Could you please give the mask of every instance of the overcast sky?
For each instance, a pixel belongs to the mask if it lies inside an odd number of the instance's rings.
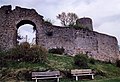
[[[0,6],[5,5],[12,5],[14,9],[16,7],[14,6],[19,6],[27,8],[32,8],[36,9],[36,10],[40,15],[44,16],[45,20],[46,19],[50,18],[48,19],[54,20],[54,24],[59,25],[60,25],[60,21],[56,19],[56,15],[64,11],[65,12],[72,12],[77,14],[80,18],[83,17],[88,17],[92,18],[94,27],[93,27],[95,31],[102,33],[108,34],[114,36],[118,39],[120,46],[120,0],[0,0]]]

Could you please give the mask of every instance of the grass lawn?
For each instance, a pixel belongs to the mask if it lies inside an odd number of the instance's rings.
[[[19,75],[16,73],[20,73],[19,78],[20,79],[25,81],[26,80],[24,76],[27,71],[33,71],[40,70],[38,71],[51,70],[58,70],[62,72],[70,72],[71,69],[75,69],[77,67],[74,65],[74,61],[73,57],[68,56],[64,55],[57,55],[49,54],[48,57],[48,62],[45,64],[36,63],[24,62],[8,62],[7,67],[4,67],[1,71],[0,69],[0,73],[2,73],[6,76],[1,78],[5,79],[3,80],[7,79],[9,80],[4,82],[9,82],[10,80],[9,78],[12,78],[13,80],[17,78],[12,77],[13,75]],[[99,73],[98,75],[95,75],[95,79],[93,80],[82,80],[76,81],[67,77],[67,79],[65,79],[66,77],[60,79],[60,82],[120,82],[120,68],[117,67],[113,64],[99,62],[95,62],[95,64],[90,64],[89,62],[89,66],[92,70],[93,69]],[[47,82],[52,82],[48,80]],[[12,82],[17,82],[15,81],[11,81]],[[0,82],[2,82],[1,79]],[[21,74],[22,73],[23,73],[23,75]],[[10,76],[11,75],[11,76],[11,77],[9,77]],[[29,82],[28,80],[27,82]],[[20,72],[21,71],[21,73]]]
[[[79,80],[80,81],[75,81],[68,79],[63,79],[59,82],[120,82],[120,77],[116,78],[109,78],[98,80],[81,80],[83,81]]]

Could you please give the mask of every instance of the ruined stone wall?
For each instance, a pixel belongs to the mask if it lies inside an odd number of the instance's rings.
[[[43,17],[38,14],[34,9],[28,9],[17,7],[13,10],[11,10],[11,6],[10,5],[8,6],[4,6],[0,8],[0,15],[1,13],[0,18],[0,49],[5,50],[7,50],[15,46],[16,46],[17,38],[17,29],[18,29],[20,25],[19,25],[18,25],[21,21],[26,20],[28,20],[35,24],[35,28],[38,30],[40,30],[35,34],[38,35],[42,26],[43,19],[42,19]],[[23,22],[21,25],[28,24],[30,23],[28,22]],[[39,37],[36,38],[39,39]]]
[[[105,61],[109,61],[109,60],[113,62],[119,57],[119,52],[118,43],[115,37],[99,33],[85,29],[79,29],[79,30],[74,28],[64,27],[55,26],[51,25],[47,25],[44,21],[42,16],[37,13],[34,9],[28,9],[17,7],[13,10],[11,10],[11,6],[4,6],[0,8],[0,49],[3,50],[7,50],[11,48],[16,46],[17,39],[17,30],[21,25],[25,24],[29,24],[33,25],[36,30],[36,38],[37,44],[46,47],[47,49],[56,48],[62,48],[62,46],[65,50],[65,54],[66,53],[73,56],[79,53],[87,53],[89,56],[99,60]]]
[[[87,53],[89,57],[92,57],[98,60],[107,61],[115,62],[115,60],[119,57],[119,53],[118,46],[116,38],[111,36],[107,35],[92,31],[84,29],[81,29],[77,30],[73,28],[66,28],[55,26],[50,27],[44,28],[42,32],[44,33],[40,34],[42,35],[40,40],[39,41],[43,46],[49,49],[54,48],[62,48],[62,46],[65,50],[65,53],[68,53],[68,55],[72,55],[73,56],[80,53],[85,53],[85,54]],[[54,34],[51,36],[46,35],[46,33],[43,32],[52,32]],[[44,38],[42,38],[43,37],[44,35]]]

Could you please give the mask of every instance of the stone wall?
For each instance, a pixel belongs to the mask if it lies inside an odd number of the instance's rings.
[[[87,53],[89,56],[99,60],[106,61],[110,61],[114,62],[119,56],[119,52],[118,43],[115,37],[103,34],[93,31],[85,29],[78,29],[66,27],[62,27],[50,25],[46,24],[43,19],[43,16],[39,15],[34,9],[29,9],[17,7],[13,10],[11,10],[11,6],[2,6],[0,9],[0,49],[3,50],[7,50],[16,46],[17,42],[17,30],[21,25],[25,24],[29,24],[33,25],[36,30],[36,38],[37,44],[46,47],[47,49],[58,48],[62,48],[62,46],[65,50],[65,54],[66,53],[73,56],[79,53]]]
[[[89,30],[93,31],[92,19],[87,17],[85,17],[83,18],[77,19],[76,24],[77,26],[88,29]]]
[[[73,56],[80,53],[86,53],[90,56],[88,57],[92,57],[99,60],[106,61],[111,61],[113,62],[118,58],[119,54],[118,46],[117,41],[115,37],[103,34],[97,32],[84,29],[81,29],[77,30],[73,28],[67,28],[55,26],[51,26],[53,27],[49,27],[50,29],[49,31],[48,27],[43,29],[42,32],[44,32],[40,35],[42,35],[40,40],[39,41],[41,45],[49,49],[54,48],[62,48],[62,46],[65,50],[65,53],[69,53],[68,54]],[[51,36],[47,36],[45,32],[51,32],[54,34]],[[42,38],[43,37],[44,35],[44,38]]]
[[[0,18],[0,49],[5,50],[6,50],[15,46],[16,46],[17,38],[17,30],[19,27],[20,26],[26,24],[30,24],[36,27],[33,28],[36,28],[38,30],[39,30],[36,34],[38,36],[39,33],[38,32],[40,31],[41,27],[42,27],[43,17],[38,14],[34,9],[28,9],[17,7],[13,10],[11,10],[11,6],[10,5],[8,6],[2,6],[0,9],[0,15],[1,13]],[[26,22],[21,22],[23,21],[28,21]],[[36,38],[39,39],[39,38],[40,37]],[[29,21],[31,22],[28,22]],[[19,25],[20,24],[22,25]]]

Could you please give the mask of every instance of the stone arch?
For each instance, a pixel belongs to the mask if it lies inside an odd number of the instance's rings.
[[[19,36],[18,35],[18,30],[20,26],[27,24],[29,24],[33,26],[33,31],[36,31],[37,33],[36,25],[33,21],[29,20],[22,20],[16,24],[16,28],[17,28],[16,32],[16,36]],[[37,38],[35,41],[36,45],[37,43]],[[35,39],[37,36],[38,35],[35,35]],[[16,44],[17,42],[17,37],[16,38]],[[36,32],[35,34],[37,34]]]
[[[21,20],[18,24],[17,22],[16,28],[17,26],[17,29],[21,26],[25,24],[30,24],[34,26],[33,29],[36,29],[36,27],[35,23],[30,20]]]
[[[0,13],[3,13],[0,16],[0,29],[3,29],[1,30],[0,31],[0,45],[1,43],[0,48],[2,50],[8,50],[8,49],[16,47],[17,41],[17,31],[18,27],[25,24],[29,24],[33,26],[34,29],[36,29],[36,44],[40,45],[41,42],[39,41],[41,30],[44,25],[44,23],[43,16],[39,15],[34,9],[29,9],[23,8],[16,6],[16,8],[12,10],[11,7],[12,6],[4,6],[0,8]],[[7,12],[9,13],[6,13]]]

